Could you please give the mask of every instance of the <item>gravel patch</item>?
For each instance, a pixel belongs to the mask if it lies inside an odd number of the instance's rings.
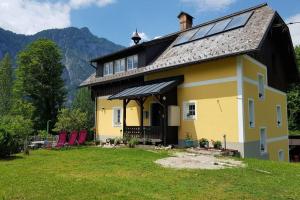
[[[164,167],[179,169],[219,169],[230,168],[241,167],[245,167],[245,165],[242,161],[238,161],[230,158],[223,158],[215,157],[214,155],[204,154],[199,154],[184,152],[178,152],[173,155],[173,156],[157,160],[154,162]]]

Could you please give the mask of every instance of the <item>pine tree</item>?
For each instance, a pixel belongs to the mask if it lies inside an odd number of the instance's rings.
[[[61,109],[65,100],[66,94],[64,86],[64,82],[61,77],[63,70],[63,66],[61,62],[61,54],[59,48],[53,41],[45,39],[39,39],[28,45],[23,51],[19,53],[17,61],[18,67],[16,74],[16,81],[14,87],[14,93],[17,98],[24,100],[32,104],[35,107],[33,116],[35,129],[41,130],[46,128],[47,121],[51,119],[52,125],[56,122],[56,119],[59,109]]]
[[[8,114],[10,110],[12,103],[12,98],[13,78],[13,72],[11,60],[9,55],[7,53],[2,60],[0,62],[0,116],[3,116]]]

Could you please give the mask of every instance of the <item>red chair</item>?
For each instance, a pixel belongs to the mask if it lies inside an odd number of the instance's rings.
[[[68,143],[66,143],[66,145],[71,146],[75,145],[78,134],[78,131],[75,130],[71,132],[70,137]]]
[[[55,147],[59,148],[64,146],[65,142],[66,144],[67,132],[65,131],[61,131],[59,135],[59,138]]]
[[[79,133],[79,135],[78,144],[81,145],[85,143],[87,135],[87,130],[81,130]]]

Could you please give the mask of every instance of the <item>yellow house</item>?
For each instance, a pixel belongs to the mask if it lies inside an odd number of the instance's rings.
[[[286,91],[288,84],[299,80],[293,48],[288,28],[279,15],[265,4],[262,4],[233,14],[198,25],[193,26],[193,18],[186,13],[182,12],[178,16],[180,24],[180,31],[149,41],[140,43],[138,33],[132,35],[135,45],[109,55],[93,59],[91,63],[96,66],[96,72],[83,82],[80,86],[88,86],[92,91],[96,107],[96,132],[99,140],[117,137],[137,137],[142,142],[146,141],[183,146],[186,138],[190,138],[194,141],[194,145],[198,145],[198,140],[202,138],[221,141],[223,147],[238,150],[243,157],[252,157],[276,160],[289,160]]]

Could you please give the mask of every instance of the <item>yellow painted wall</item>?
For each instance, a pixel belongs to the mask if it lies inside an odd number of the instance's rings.
[[[237,131],[238,127],[237,118],[237,85],[236,80],[228,83],[222,83],[186,88],[179,87],[177,91],[178,95],[177,99],[181,112],[181,125],[179,128],[179,139],[184,140],[187,134],[192,136],[194,140],[204,138],[223,141],[223,135],[226,134],[228,142],[238,142],[238,136]],[[162,78],[184,75],[184,84],[189,83],[236,76],[236,57],[228,58],[180,68],[162,72],[154,73],[146,76],[144,80],[152,80]],[[196,101],[197,109],[197,120],[184,120],[182,115],[183,107],[183,101]]]
[[[268,143],[267,148],[269,155],[269,159],[272,160],[278,161],[279,159],[279,158],[278,154],[281,149],[284,151],[284,159],[285,161],[289,161],[289,148],[288,139],[287,139],[285,140],[284,140],[276,142]]]
[[[245,142],[258,141],[260,140],[260,128],[265,126],[268,139],[285,136],[288,136],[287,109],[286,95],[279,93],[269,89],[267,85],[267,73],[266,69],[262,68],[248,60],[244,58],[243,61],[244,66],[243,70],[244,76],[254,81],[252,82],[244,81],[244,102],[245,136]],[[268,153],[271,160],[278,160],[278,153],[279,149],[283,149],[285,153],[285,158],[288,162],[288,138],[280,141],[267,144]],[[264,74],[265,80],[265,99],[259,99],[258,94],[258,73]],[[251,128],[249,124],[249,118],[248,101],[250,98],[254,100],[255,127]],[[277,123],[276,105],[280,105],[282,112],[282,125],[278,128]]]

